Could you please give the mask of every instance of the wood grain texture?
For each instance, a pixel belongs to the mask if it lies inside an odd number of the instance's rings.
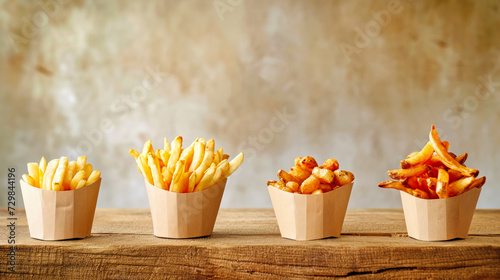
[[[30,238],[24,212],[18,211],[16,234],[17,250],[17,264],[15,273],[8,272],[4,260],[0,269],[0,279],[23,279],[35,277],[42,279],[162,279],[168,276],[175,278],[246,278],[250,277],[271,279],[280,278],[328,277],[374,279],[464,278],[477,279],[500,279],[500,210],[476,210],[468,238],[442,242],[423,242],[407,237],[402,210],[348,209],[341,237],[312,241],[294,241],[281,238],[272,209],[221,209],[212,237],[191,239],[162,239],[152,235],[151,217],[148,209],[97,209],[92,236],[86,239],[62,241],[41,241]],[[9,251],[7,227],[1,226],[0,253],[3,259]],[[2,211],[0,218],[6,222],[6,211]]]

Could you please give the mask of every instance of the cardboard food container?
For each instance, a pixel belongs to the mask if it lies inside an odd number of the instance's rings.
[[[193,238],[211,235],[213,231],[214,226],[227,180],[227,178],[202,191],[189,193],[179,193],[167,191],[154,186],[145,181],[152,218],[153,223],[154,235],[158,237],[169,238]]]
[[[349,183],[332,191],[321,194],[299,194],[286,192],[268,185],[269,192],[280,231],[283,238],[298,240],[309,240],[320,239],[330,237],[339,237],[340,235],[351,192],[353,183]]]
[[[84,238],[90,236],[93,222],[96,205],[101,182],[101,177],[98,180],[90,185],[75,190],[57,191],[45,190],[31,186],[21,180],[21,187],[30,235],[32,238],[44,240],[61,240],[79,238]]]
[[[415,197],[405,192],[401,191],[401,196],[406,225],[409,236],[416,239],[426,241],[438,241],[449,240],[457,238],[466,238],[468,234],[469,229],[476,206],[482,188],[474,188],[458,196],[441,199],[423,199]]]

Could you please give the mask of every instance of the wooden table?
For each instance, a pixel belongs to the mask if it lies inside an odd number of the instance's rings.
[[[407,237],[402,210],[362,209],[348,209],[341,237],[312,241],[295,241],[281,238],[274,214],[273,209],[221,209],[212,237],[189,239],[164,239],[153,236],[151,217],[148,209],[97,209],[92,236],[86,239],[61,241],[41,241],[30,238],[24,212],[17,209],[16,247],[16,272],[8,272],[5,256],[9,253],[7,219],[7,210],[1,212],[2,221],[0,247],[2,257],[0,279],[19,279],[24,278],[49,279],[159,279],[168,276],[187,278],[215,277],[220,278],[272,278],[289,277],[294,278],[334,276],[344,278],[398,278],[403,279],[432,277],[442,279],[447,278],[500,279],[500,210],[477,210],[472,222],[469,238],[443,242],[423,242]]]

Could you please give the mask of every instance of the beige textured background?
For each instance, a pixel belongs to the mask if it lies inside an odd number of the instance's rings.
[[[277,169],[288,169],[296,156],[311,155],[320,160],[335,156],[343,168],[357,175],[349,207],[399,208],[401,204],[398,191],[379,189],[376,183],[388,179],[386,170],[398,168],[401,158],[425,144],[431,124],[435,124],[442,137],[451,143],[451,152],[469,152],[468,166],[479,169],[488,178],[479,202],[479,208],[499,208],[500,80],[500,13],[498,1],[247,1],[237,0],[196,1],[6,1],[0,1],[0,126],[1,181],[6,182],[7,166],[16,166],[19,179],[26,170],[25,163],[39,160],[43,154],[48,158],[84,154],[103,175],[98,207],[148,207],[143,180],[127,150],[140,147],[149,138],[158,146],[165,135],[170,139],[181,134],[189,143],[197,137],[212,138],[234,157],[240,150],[248,155],[240,170],[231,177],[223,199],[223,207],[271,207],[265,182],[275,178]],[[0,192],[0,206],[6,206],[6,190]]]

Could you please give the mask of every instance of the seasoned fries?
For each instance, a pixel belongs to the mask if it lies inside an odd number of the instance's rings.
[[[404,169],[410,168],[409,167],[417,164],[422,163],[430,159],[434,151],[431,142],[429,141],[420,152],[416,152],[413,156],[408,156],[405,160],[401,161],[401,167]]]
[[[378,186],[382,188],[391,188],[406,192],[413,195],[414,196],[426,199],[430,198],[429,197],[429,195],[425,192],[419,189],[412,189],[405,186],[403,184],[401,181],[388,181],[380,182]]]
[[[54,159],[47,163],[44,157],[41,158],[40,164],[32,162],[27,164],[28,174],[23,174],[23,181],[32,186],[46,190],[58,191],[73,190],[90,185],[95,182],[100,178],[101,174],[99,171],[93,169],[92,165],[86,162],[86,156],[81,156],[75,161],[68,162],[68,158],[62,157],[58,159]]]
[[[414,166],[407,169],[401,169],[388,171],[389,176],[393,179],[404,179],[409,178],[415,176],[417,176],[430,171],[430,167],[427,165],[416,165],[418,166]]]
[[[430,140],[435,151],[442,163],[451,169],[456,170],[460,172],[465,176],[471,176],[475,177],[479,174],[479,170],[473,169],[466,167],[458,162],[451,154],[447,152],[439,137],[434,125],[433,125],[431,129],[430,136]]]
[[[283,170],[279,170],[277,174],[279,181],[268,181],[266,185],[275,187],[286,192],[304,194],[320,194],[328,192],[346,184],[350,183],[354,180],[354,176],[350,171],[338,170],[339,165],[336,159],[327,159],[320,167],[313,157],[307,156],[305,157],[299,157],[295,159],[295,165],[287,172]]]
[[[238,154],[234,159],[228,161],[229,156],[223,153],[223,148],[215,149],[215,143],[213,139],[206,141],[202,138],[198,138],[189,146],[182,150],[183,138],[178,136],[170,144],[166,138],[164,140],[164,149],[154,152],[151,140],[146,141],[141,153],[132,149],[128,152],[136,161],[139,170],[150,184],[161,189],[179,193],[184,193],[201,191],[210,187],[234,173],[238,167],[242,164],[244,157],[243,153]]]
[[[463,165],[469,155],[465,153],[457,157],[452,153],[448,151],[450,144],[445,141],[441,141],[437,132],[433,125],[429,137],[430,140],[421,151],[412,153],[405,159],[401,161],[401,169],[387,171],[391,178],[400,181],[387,181],[379,183],[378,186],[382,188],[391,188],[406,192],[414,196],[425,199],[433,199],[453,197],[461,194],[475,187],[479,188],[483,186],[487,177],[475,178],[479,175],[479,170],[469,168]]]

